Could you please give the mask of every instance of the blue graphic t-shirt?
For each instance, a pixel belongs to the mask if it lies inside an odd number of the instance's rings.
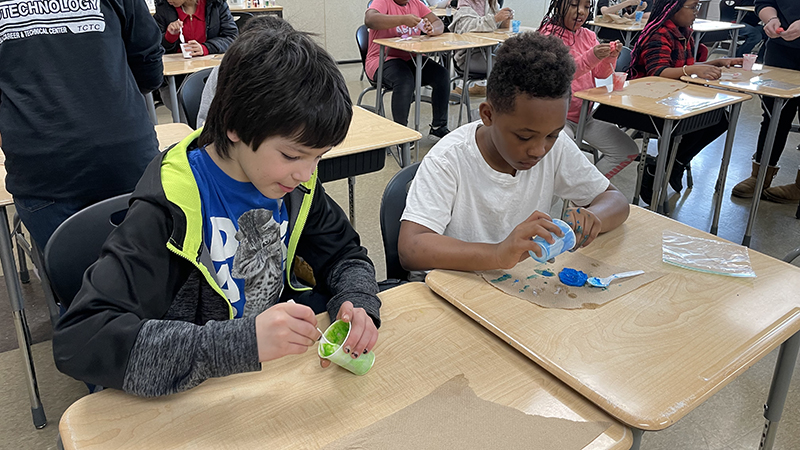
[[[283,277],[288,239],[288,215],[284,201],[267,198],[251,183],[234,180],[220,169],[208,154],[205,148],[189,152],[188,158],[199,189],[202,205],[204,243],[208,249],[216,271],[213,275],[231,303],[236,308],[236,317],[255,316],[278,301],[283,287]]]

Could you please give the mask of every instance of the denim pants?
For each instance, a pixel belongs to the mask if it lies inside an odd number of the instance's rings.
[[[14,201],[17,213],[25,226],[40,249],[44,250],[46,244],[52,234],[60,224],[72,215],[97,201],[85,198],[67,199],[51,199],[32,197],[19,197],[15,196]]]

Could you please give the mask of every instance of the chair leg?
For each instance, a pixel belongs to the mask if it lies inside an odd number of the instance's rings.
[[[648,133],[643,133],[642,138],[642,146],[640,151],[638,167],[637,168],[637,176],[632,203],[635,205],[639,205],[639,199],[640,193],[643,177],[648,146],[650,137]]]
[[[685,168],[687,176],[687,187],[688,189],[692,189],[693,185],[693,179],[692,174],[691,167],[690,163],[687,163]]]
[[[15,214],[12,220],[12,234],[16,237],[12,241],[17,241],[17,253],[19,269],[19,276],[21,283],[26,284],[30,283],[30,276],[27,264],[26,256],[25,258],[27,241],[25,241],[22,231],[22,224],[18,214]],[[19,242],[21,237],[23,242]]]
[[[34,242],[31,248],[31,257],[34,264],[38,269],[39,276],[47,305],[51,323],[54,328],[61,314],[61,309],[60,305],[56,299],[47,275],[47,273],[44,269],[44,258],[43,253]]]

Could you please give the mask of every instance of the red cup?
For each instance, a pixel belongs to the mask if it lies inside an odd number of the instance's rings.
[[[626,72],[613,72],[613,90],[616,91],[622,90],[628,75]]]

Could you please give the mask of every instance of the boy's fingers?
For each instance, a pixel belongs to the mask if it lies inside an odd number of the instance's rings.
[[[330,366],[331,362],[330,361],[326,359],[320,358],[320,365],[322,368],[326,368]]]
[[[353,315],[353,306],[351,302],[345,301],[340,308],[338,313],[337,318],[346,322],[351,322]]]
[[[317,323],[315,314],[311,308],[305,305],[294,303],[289,303],[287,302],[284,307],[285,312],[292,317],[296,319],[301,320],[310,324],[315,327]]]

